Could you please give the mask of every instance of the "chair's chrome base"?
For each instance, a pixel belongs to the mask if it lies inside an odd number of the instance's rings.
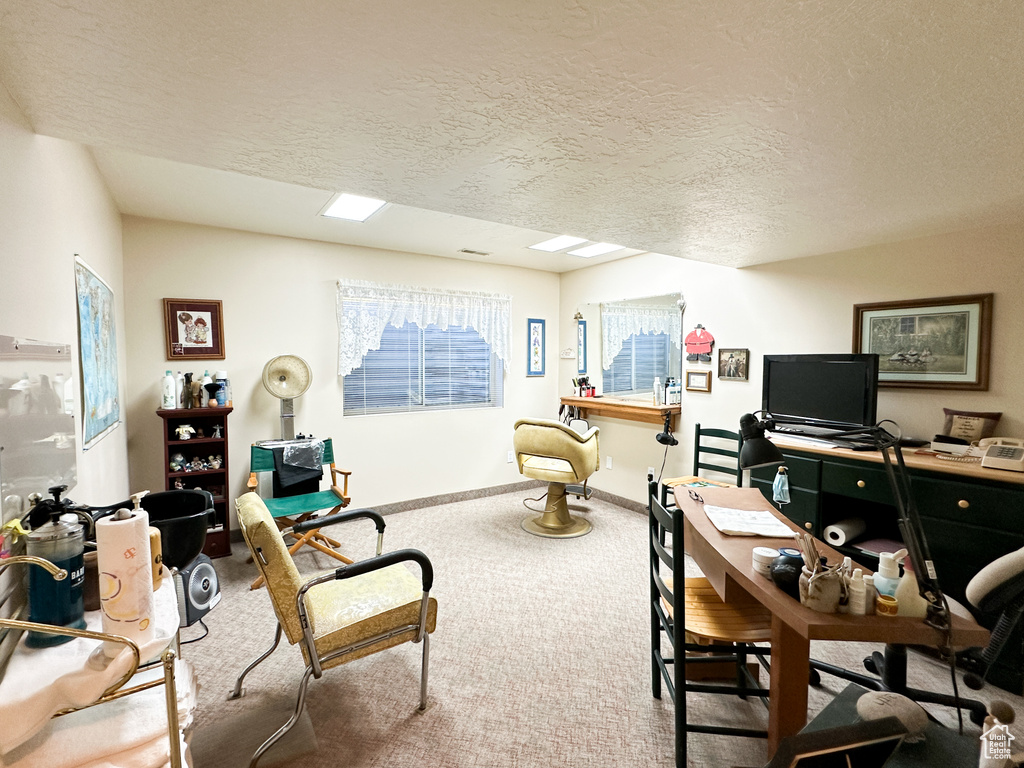
[[[592,531],[592,525],[588,520],[572,517],[569,512],[566,500],[566,484],[551,482],[549,487],[547,496],[548,500],[544,512],[540,517],[528,518],[522,521],[521,526],[525,531],[534,535],[551,538],[569,538],[582,536]]]

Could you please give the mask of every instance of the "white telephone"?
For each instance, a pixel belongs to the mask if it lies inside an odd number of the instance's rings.
[[[988,468],[992,468],[1024,472],[1024,440],[1009,438],[992,437],[981,439],[978,443],[978,448],[983,451],[982,466]]]

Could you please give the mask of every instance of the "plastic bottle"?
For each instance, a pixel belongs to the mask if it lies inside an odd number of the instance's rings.
[[[175,381],[171,371],[167,370],[162,382],[162,409],[172,409],[176,407],[175,394]]]
[[[175,408],[184,408],[183,398],[184,378],[182,373],[180,370],[176,372],[175,379]]]
[[[219,407],[223,407],[227,405],[228,395],[228,379],[226,371],[217,371],[215,375],[215,381],[220,385],[216,392],[216,402]]]
[[[653,390],[654,405],[659,406],[663,404],[663,397],[664,391],[659,377],[654,377]]]
[[[880,553],[879,558],[879,568],[874,579],[874,585],[879,595],[895,596],[896,590],[899,585],[900,577],[899,564],[907,554],[907,549],[901,549],[894,553]]]
[[[874,615],[876,611],[877,590],[874,585],[874,575],[866,575],[863,577],[864,589],[864,597],[865,615]]]
[[[908,560],[905,564],[904,573],[894,595],[898,601],[898,615],[916,618],[924,618],[927,614],[928,602],[920,593],[919,585],[914,570]]]
[[[855,567],[848,583],[848,612],[852,615],[865,615],[867,608],[865,599],[866,597],[866,591],[862,569]]]

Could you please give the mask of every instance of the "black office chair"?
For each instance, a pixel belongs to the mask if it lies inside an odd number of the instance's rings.
[[[743,471],[739,465],[739,453],[742,446],[742,438],[737,432],[721,429],[702,429],[698,422],[695,426],[693,449],[693,475],[703,477],[702,470],[708,470],[733,477],[737,486],[743,486]]]
[[[770,640],[771,613],[760,606],[732,606],[722,601],[705,579],[686,578],[681,547],[683,540],[683,516],[669,498],[670,489],[649,478],[649,515],[652,694],[660,700],[663,683],[676,706],[675,715],[676,767],[686,766],[686,733],[691,732],[722,735],[767,738],[767,731],[761,730],[689,723],[686,712],[685,693],[690,692],[759,697],[766,702],[768,693],[748,671],[747,659],[753,657],[767,667],[768,648],[753,644]],[[691,664],[722,663],[735,663],[735,683],[697,683],[686,679],[686,667]],[[662,633],[668,637],[671,656],[662,651]],[[676,600],[679,583],[684,585],[685,600]],[[691,635],[710,640],[710,644],[690,642]]]

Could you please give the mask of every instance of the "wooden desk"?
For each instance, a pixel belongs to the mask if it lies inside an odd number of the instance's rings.
[[[1001,556],[1024,547],[1024,473],[984,468],[979,465],[947,461],[909,449],[903,451],[921,523],[944,595],[966,604],[967,583],[984,567]],[[788,469],[791,502],[782,508],[786,516],[821,539],[827,526],[848,518],[860,518],[866,525],[865,533],[848,545],[835,547],[841,552],[874,567],[878,559],[859,550],[861,541],[875,539],[901,539],[894,502],[880,453],[785,443],[776,435]],[[989,671],[988,682],[1018,694],[1024,687],[1024,626],[1018,627]],[[750,483],[770,498],[776,467],[750,470]],[[999,614],[984,614],[979,620],[985,627],[994,626]]]
[[[810,665],[809,640],[860,641],[899,644],[937,644],[943,641],[941,634],[918,619],[819,613],[805,607],[753,570],[751,550],[757,546],[781,547],[794,545],[793,539],[727,536],[718,531],[704,513],[702,504],[689,498],[686,487],[678,486],[675,490],[676,503],[684,515],[684,546],[722,599],[731,603],[758,602],[772,612],[768,753],[773,754],[782,738],[799,732],[806,724]],[[724,488],[704,487],[698,491],[706,503],[742,510],[771,510],[793,530],[799,529],[775,508],[756,488]],[[987,642],[989,632],[974,622],[953,617],[953,639],[957,645],[980,646]],[[841,561],[842,555],[819,540],[818,549],[831,562]]]

